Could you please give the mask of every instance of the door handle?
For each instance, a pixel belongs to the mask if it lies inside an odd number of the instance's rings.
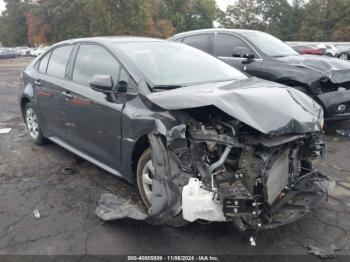
[[[34,81],[35,85],[40,86],[42,86],[42,84],[40,80],[39,79]]]
[[[63,96],[67,99],[72,99],[73,97],[73,95],[67,92],[62,92]]]

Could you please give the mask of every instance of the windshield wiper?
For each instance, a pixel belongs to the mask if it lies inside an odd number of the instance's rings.
[[[152,87],[154,88],[153,89],[169,90],[180,88],[185,86],[179,85],[157,85]]]

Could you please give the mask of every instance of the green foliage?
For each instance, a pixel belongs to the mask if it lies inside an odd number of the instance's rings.
[[[175,33],[195,29],[212,27],[217,15],[217,9],[215,0],[39,0],[35,1],[27,0],[6,0],[6,10],[0,18],[0,41],[8,45],[21,45],[26,43],[33,44],[58,42],[66,39],[91,36],[116,35],[140,35],[160,37],[168,37]]]
[[[348,15],[350,11],[350,0],[295,0],[291,1],[283,0],[237,0],[234,4],[228,7],[226,13],[221,13],[218,20],[223,27],[230,28],[240,28],[260,30],[270,33],[284,40],[322,41],[350,41],[350,16]]]
[[[284,40],[323,41],[350,41],[350,0],[234,0],[225,12],[218,9],[215,0],[35,0],[5,0],[6,9],[0,17],[0,41],[4,45],[16,45],[48,43],[52,43],[72,38],[94,36],[117,35],[137,35],[166,38],[177,32],[213,27],[215,21],[219,23],[222,27],[252,29],[268,32]]]
[[[0,17],[0,41],[3,45],[7,46],[16,45],[21,45],[26,43],[26,19],[23,13],[23,8],[22,4],[20,0],[5,0],[6,5],[6,9]]]

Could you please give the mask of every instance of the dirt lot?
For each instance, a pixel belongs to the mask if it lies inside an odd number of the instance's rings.
[[[350,141],[335,134],[335,129],[350,129],[350,122],[330,124],[327,137],[328,145],[328,156],[317,164],[320,170],[336,180],[338,186],[331,193],[328,201],[315,211],[296,223],[273,230],[259,232],[256,247],[250,247],[246,233],[239,233],[232,225],[215,223],[207,225],[196,223],[178,229],[165,226],[151,226],[145,223],[127,220],[101,224],[94,213],[100,195],[104,192],[112,192],[118,194],[131,194],[134,199],[138,198],[135,187],[109,174],[54,144],[49,144],[42,147],[32,144],[29,140],[17,105],[18,81],[19,73],[32,59],[26,58],[8,60],[0,60],[0,128],[13,128],[9,134],[0,134],[0,255],[15,254],[47,254],[51,255],[64,254],[84,255],[89,254],[130,254],[207,254],[226,255],[230,254],[251,255],[269,254],[288,255],[303,255],[308,254],[307,246],[311,244],[318,247],[329,247],[333,244],[340,248],[335,259],[342,260],[346,258],[340,255],[350,255]],[[76,166],[79,172],[75,175],[61,175],[60,168]],[[38,209],[41,215],[41,219],[35,219],[33,209]],[[309,259],[319,259],[310,256]]]

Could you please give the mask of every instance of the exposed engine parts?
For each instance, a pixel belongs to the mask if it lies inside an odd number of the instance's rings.
[[[166,146],[183,174],[187,174],[187,182],[181,184],[182,194],[181,206],[183,218],[188,221],[202,220],[211,221],[231,221],[243,231],[246,227],[259,228],[271,228],[294,221],[310,210],[310,203],[315,204],[326,197],[321,183],[327,179],[312,169],[311,159],[323,156],[326,150],[323,142],[321,133],[314,133],[298,135],[274,136],[265,135],[236,120],[223,120],[217,116],[203,122],[197,116],[188,118],[186,124],[173,128],[167,133]]]

